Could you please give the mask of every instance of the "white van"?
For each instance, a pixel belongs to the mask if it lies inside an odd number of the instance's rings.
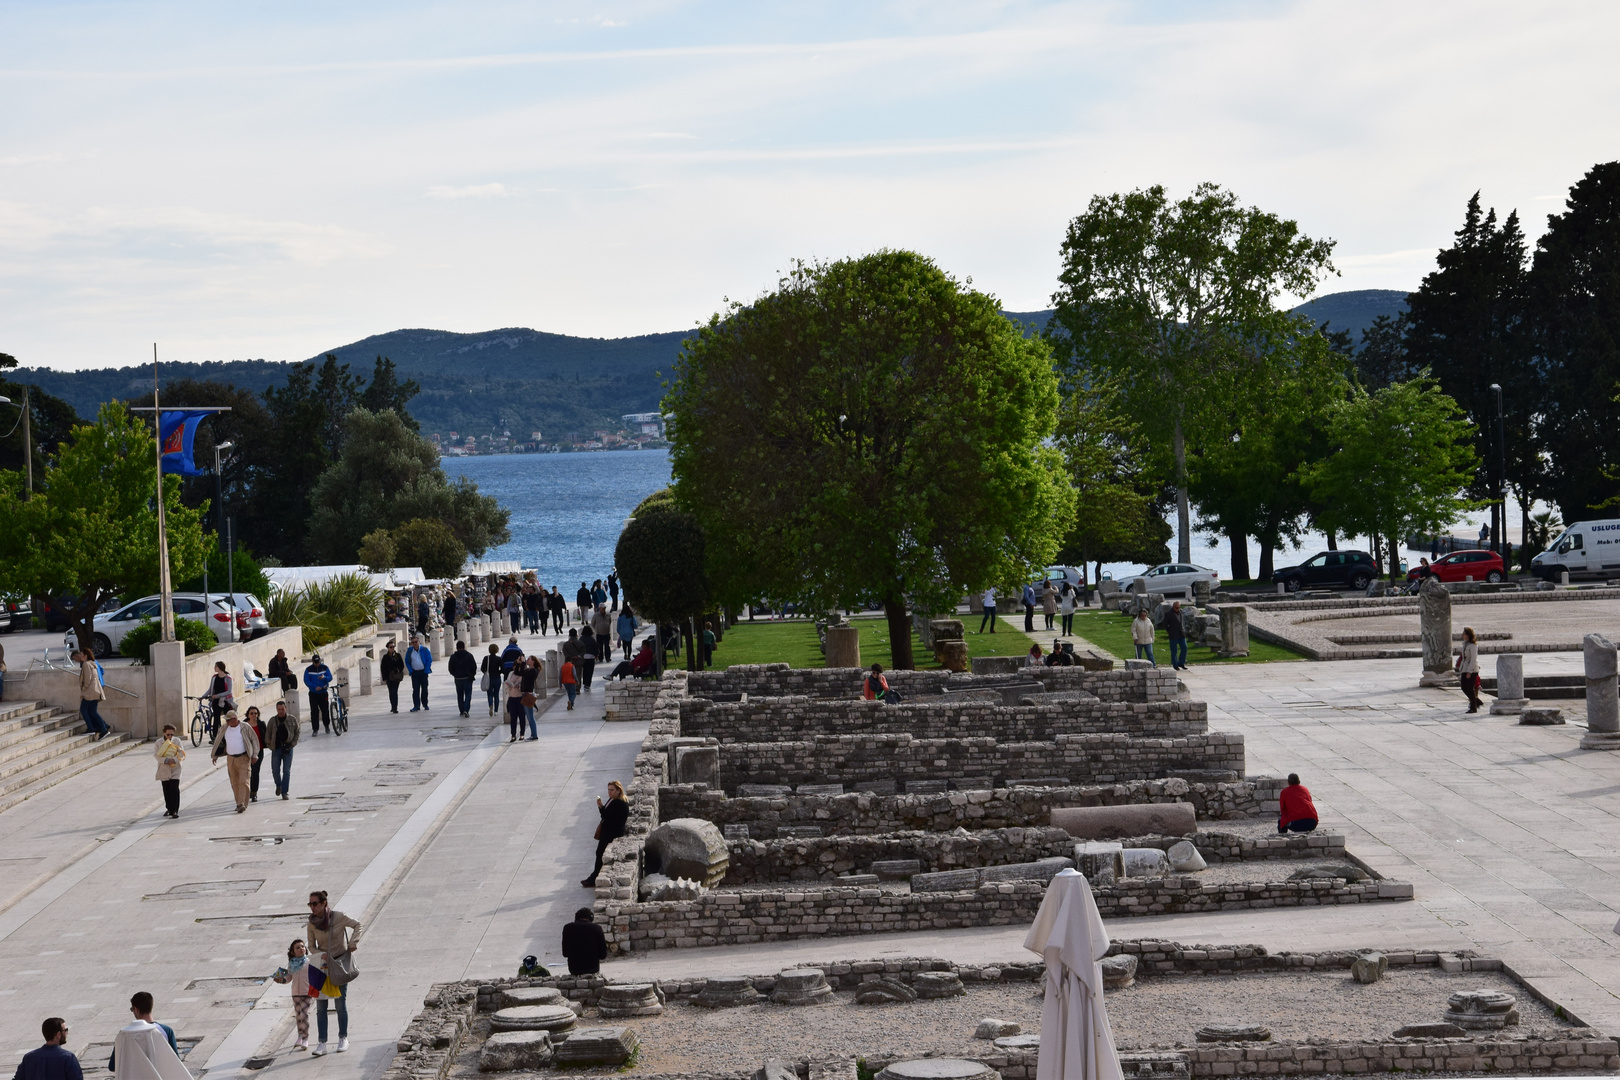
[[[1538,578],[1557,582],[1566,570],[1572,579],[1580,577],[1620,578],[1620,518],[1572,523],[1544,552],[1532,558],[1531,571]]]

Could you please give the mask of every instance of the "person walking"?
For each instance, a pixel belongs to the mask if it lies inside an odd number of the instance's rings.
[[[554,632],[559,635],[563,632],[567,608],[566,601],[560,592],[560,588],[554,585],[548,598],[547,605],[553,624]]]
[[[457,598],[453,590],[448,590],[443,603],[442,612],[444,624],[454,630],[458,611],[458,605]]]
[[[527,720],[530,741],[537,740],[537,705],[544,688],[540,686],[541,676],[541,664],[539,656],[531,655],[518,665],[516,669],[521,676],[522,688],[521,703]]]
[[[511,634],[516,635],[522,632],[522,597],[514,585],[507,597],[507,612]]]
[[[597,658],[595,642],[595,637],[588,626],[580,634],[578,640],[578,651],[576,659],[576,668],[582,692],[590,692],[594,670]]]
[[[418,599],[417,606],[417,634],[426,634],[430,621],[430,608],[425,594]]]
[[[1034,629],[1033,620],[1037,599],[1033,583],[1026,583],[1023,588],[1021,598],[1024,609],[1024,629],[1026,633],[1033,633]]]
[[[1468,714],[1477,713],[1482,704],[1480,693],[1480,679],[1477,636],[1472,627],[1464,627],[1462,632],[1464,641],[1455,664],[1455,668],[1459,675],[1461,687],[1469,702]]]
[[[523,611],[525,623],[529,634],[534,635],[540,634],[542,630],[540,619],[540,607],[541,597],[535,586],[529,585],[524,588],[523,601]]]
[[[297,684],[297,679],[292,670],[284,649],[278,649],[275,656],[269,661],[268,670],[269,676],[279,680],[283,693],[296,690]]]
[[[82,1067],[78,1057],[64,1047],[70,1030],[64,1019],[50,1016],[42,1024],[43,1045],[24,1054],[14,1074],[14,1080],[83,1080]]]
[[[612,619],[608,612],[606,602],[596,604],[592,616],[591,629],[595,639],[597,657],[605,661],[611,658],[612,652],[611,641]]]
[[[309,973],[306,943],[301,939],[296,939],[289,945],[287,965],[276,972],[272,977],[276,983],[290,986],[298,1037],[293,1050],[308,1050],[310,996],[309,989]]]
[[[524,657],[524,651],[519,643],[516,635],[511,635],[508,644],[501,654],[502,675],[509,674],[513,669]]]
[[[458,711],[462,717],[468,717],[470,712],[473,684],[478,674],[477,662],[471,653],[466,649],[465,642],[458,640],[454,651],[447,664],[447,669],[454,681]]]
[[[605,851],[612,842],[626,834],[629,809],[622,784],[615,779],[607,784],[608,800],[605,804],[599,796],[596,801],[600,819],[596,833],[597,847],[594,867],[589,876],[581,881],[582,886],[594,887],[602,866]]]
[[[258,739],[261,752],[251,760],[249,787],[249,802],[256,802],[260,779],[263,756],[263,750],[266,745],[266,728],[261,718],[260,709],[256,706],[249,706],[243,715],[242,724],[254,732]]]
[[[405,667],[404,658],[397,649],[394,641],[391,637],[385,647],[385,652],[380,662],[380,675],[387,689],[390,702],[390,712],[398,714],[399,709],[399,688],[405,677]]]
[[[179,783],[182,763],[187,755],[177,736],[175,725],[164,725],[161,739],[157,742],[154,753],[157,763],[156,778],[160,784],[166,808],[163,816],[178,819],[180,798]]]
[[[523,678],[520,664],[516,666],[504,676],[505,707],[511,735],[510,741],[515,743],[521,739],[525,716],[522,701],[523,692],[522,687]]]
[[[1068,637],[1073,635],[1073,620],[1076,603],[1075,598],[1076,590],[1065,581],[1060,591],[1059,610],[1061,621],[1061,636]]]
[[[335,1001],[338,1024],[338,1041],[335,1050],[340,1053],[348,1050],[348,985],[334,985],[329,975],[333,970],[333,955],[344,956],[357,950],[362,930],[360,923],[329,906],[327,891],[319,890],[310,892],[308,904],[310,915],[306,928],[306,942],[310,963],[320,974],[320,986],[317,992],[313,984],[315,970],[310,973],[312,994],[318,992],[317,1025],[318,1043],[311,1056],[320,1056],[327,1053],[329,1002]]]
[[[610,572],[607,579],[607,587],[611,603],[610,611],[617,611],[619,608],[619,600],[620,586],[616,569]]]
[[[331,730],[329,688],[333,680],[333,673],[324,663],[319,653],[311,655],[311,663],[306,667],[303,678],[308,692],[312,730],[312,736],[317,736],[323,723],[329,734]]]
[[[573,660],[566,657],[560,667],[559,676],[559,684],[566,694],[568,701],[566,711],[574,710],[576,697],[578,692],[578,678]]]
[[[497,644],[489,643],[487,654],[481,660],[480,669],[482,673],[481,684],[486,693],[488,701],[488,714],[494,717],[500,697],[503,672],[499,650]]]
[[[1156,664],[1154,653],[1155,629],[1145,609],[1139,610],[1131,625],[1132,640],[1135,646],[1136,658],[1140,659],[1145,657],[1151,663]]]
[[[1049,631],[1054,629],[1054,618],[1057,612],[1057,595],[1056,590],[1052,582],[1048,580],[1044,583],[1041,595],[1041,605],[1044,618],[1044,629]]]
[[[131,996],[129,1008],[135,1022],[127,1030],[141,1030],[137,1025],[150,1025],[160,1030],[171,1052],[175,1054],[175,1063],[179,1064],[177,1040],[173,1028],[169,1025],[154,1021],[152,1014],[155,1003],[152,993],[140,991]],[[138,1067],[128,1067],[121,1073],[117,1066],[116,1046],[108,1061],[107,1067],[115,1076],[128,1075],[142,1077],[150,1075],[150,1063],[142,1061]]]
[[[1166,634],[1169,644],[1171,665],[1174,670],[1187,670],[1187,642],[1183,618],[1181,601],[1174,601],[1164,620]]]
[[[997,613],[996,604],[996,589],[992,586],[984,591],[982,598],[983,613],[979,633],[983,635],[987,622],[992,634],[996,632],[995,623]]]
[[[623,656],[626,661],[631,659],[634,640],[638,624],[634,614],[627,601],[616,619],[616,628],[623,652]]]
[[[562,933],[562,952],[567,962],[570,974],[577,975],[599,974],[601,961],[607,957],[608,951],[604,930],[594,923],[594,913],[591,907],[582,907],[576,911],[574,921],[564,925]]]
[[[111,729],[99,715],[99,703],[106,697],[102,676],[93,654],[84,649],[73,654],[80,663],[79,681],[80,703],[80,715],[86,724],[87,732],[95,737],[95,742],[104,739]]]
[[[579,614],[579,620],[582,625],[586,623],[592,606],[591,591],[582,580],[575,598],[575,605]]]
[[[601,579],[598,579],[593,582],[591,593],[592,606],[605,606],[609,600],[607,592]]]
[[[301,725],[287,710],[286,702],[282,700],[277,702],[275,714],[266,725],[265,745],[270,751],[272,776],[276,795],[286,801],[290,796],[290,773],[294,750],[301,736]]]
[[[226,714],[225,723],[216,736],[212,745],[211,760],[216,767],[221,756],[226,758],[229,779],[235,801],[236,813],[245,812],[249,801],[249,778],[252,760],[262,752],[257,736],[252,729],[242,725],[235,711]]]
[[[422,644],[419,636],[413,634],[405,655],[406,669],[412,681],[412,696],[413,706],[410,711],[414,712],[428,710],[428,682],[431,671],[432,655],[430,650]]]

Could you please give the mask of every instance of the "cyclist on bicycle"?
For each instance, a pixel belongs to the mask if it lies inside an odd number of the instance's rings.
[[[211,705],[212,713],[210,728],[210,735],[218,729],[221,716],[234,709],[234,685],[223,661],[218,661],[214,666],[214,672],[207,697]]]

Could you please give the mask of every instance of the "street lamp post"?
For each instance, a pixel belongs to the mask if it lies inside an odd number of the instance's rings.
[[[1502,386],[1494,382],[1489,386],[1495,397],[1498,426],[1498,480],[1497,491],[1499,511],[1498,546],[1504,562],[1504,576],[1511,571],[1512,550],[1506,539],[1506,516],[1505,493],[1506,486],[1505,467],[1505,427]]]
[[[26,492],[31,495],[32,487],[31,428],[30,423],[29,388],[24,386],[24,400],[20,405],[23,434],[26,483]],[[17,404],[6,397],[0,396],[0,403],[7,404]]]
[[[234,586],[234,561],[223,497],[222,474],[222,453],[234,447],[234,441],[225,441],[214,446],[214,458],[216,482],[216,501],[218,521],[217,534],[225,540],[229,605],[232,615],[232,636],[236,636],[236,620]]]

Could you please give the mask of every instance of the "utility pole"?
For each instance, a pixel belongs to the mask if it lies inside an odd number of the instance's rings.
[[[1502,387],[1498,384],[1494,383],[1489,387],[1494,394],[1497,408],[1498,432],[1498,505],[1500,509],[1500,524],[1498,530],[1498,549],[1504,564],[1504,578],[1511,572],[1512,549],[1506,540],[1506,516],[1505,493],[1506,488],[1505,465],[1505,425]]]

